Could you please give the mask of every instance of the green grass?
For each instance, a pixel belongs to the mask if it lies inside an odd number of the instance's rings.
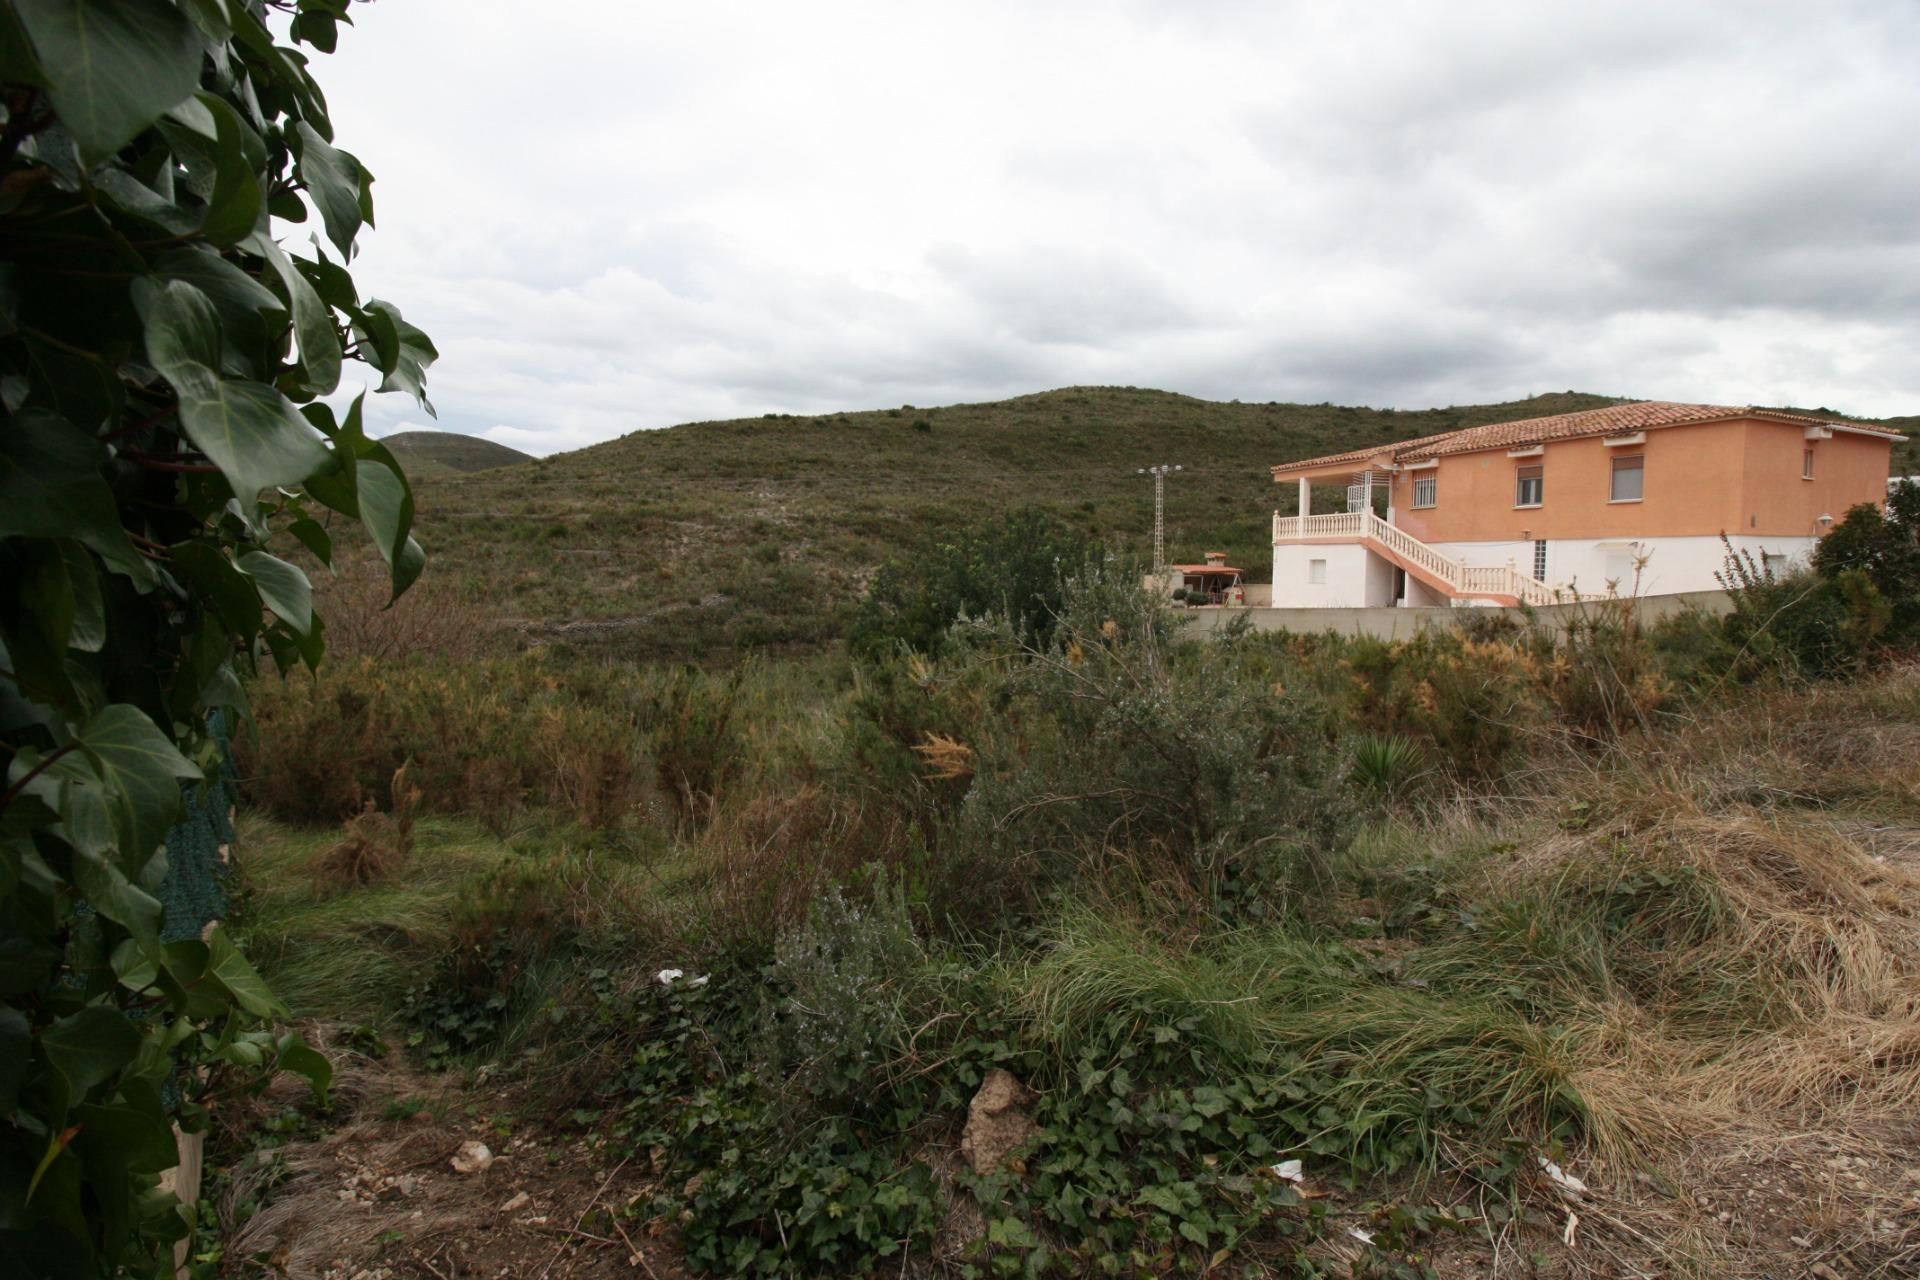
[[[514,850],[465,819],[421,819],[413,853],[392,877],[359,889],[320,891],[306,869],[311,860],[341,838],[338,828],[300,828],[247,811],[239,819],[243,902],[239,914],[246,950],[296,1017],[375,1023],[394,1011],[406,989],[420,981],[446,948],[455,910],[487,875],[515,858]]]

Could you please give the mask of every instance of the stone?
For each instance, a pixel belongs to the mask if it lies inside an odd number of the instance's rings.
[[[960,1149],[978,1175],[986,1176],[999,1172],[1009,1166],[1009,1157],[1033,1136],[1037,1126],[1023,1108],[1028,1094],[1013,1074],[996,1067],[988,1073],[969,1105],[969,1114]]]
[[[487,1146],[483,1143],[476,1141],[464,1142],[449,1162],[455,1171],[464,1174],[483,1172],[493,1163],[495,1158]]]
[[[500,1212],[507,1213],[517,1211],[530,1203],[530,1195],[524,1191],[520,1191],[500,1206]]]

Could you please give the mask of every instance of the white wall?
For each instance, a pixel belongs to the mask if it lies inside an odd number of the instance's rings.
[[[1618,577],[1617,593],[1645,595],[1717,590],[1715,574],[1725,567],[1726,548],[1719,537],[1668,537],[1637,540],[1548,540],[1547,584],[1555,587],[1590,595],[1606,594],[1609,581]],[[1523,573],[1532,574],[1534,550],[1532,542],[1434,543],[1441,553],[1475,566],[1497,566],[1510,562]],[[1740,537],[1729,539],[1735,550],[1750,551],[1757,561],[1767,554],[1786,556],[1791,564],[1803,565],[1817,539],[1810,537]],[[1646,557],[1636,585],[1632,563],[1637,555]]]
[[[1381,606],[1392,604],[1393,567],[1358,543],[1346,544],[1279,543],[1274,546],[1273,604],[1283,608],[1355,608]],[[1311,561],[1326,561],[1325,584],[1311,583]]]

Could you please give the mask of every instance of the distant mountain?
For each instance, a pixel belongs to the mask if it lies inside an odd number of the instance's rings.
[[[398,433],[383,438],[382,443],[391,450],[411,477],[430,474],[465,473],[496,469],[530,461],[531,455],[487,439],[455,432],[419,430]]]

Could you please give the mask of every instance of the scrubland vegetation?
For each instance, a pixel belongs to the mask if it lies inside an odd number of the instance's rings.
[[[1779,1248],[1853,1275],[1908,1274],[1920,1261],[1909,1116],[1920,1089],[1920,672],[1912,666],[1920,567],[1911,527],[1855,513],[1812,574],[1783,581],[1731,564],[1735,611],[1640,629],[1627,602],[1604,603],[1552,634],[1494,617],[1404,643],[1244,634],[1187,642],[1126,566],[1092,559],[1056,578],[1041,627],[987,611],[911,648],[879,642],[915,609],[875,609],[865,656],[751,662],[722,669],[604,664],[539,648],[479,654],[432,596],[365,619],[336,599],[334,637],[407,657],[338,655],[320,675],[256,687],[257,738],[240,745],[253,811],[243,824],[250,952],[296,1012],[449,1078],[538,1082],[531,1122],[577,1135],[644,1179],[599,1230],[669,1237],[691,1270],[749,1274],[1455,1274],[1484,1274],[1769,1274]],[[1013,1073],[1035,1128],[1011,1167],[978,1171],[955,1155],[971,1098],[995,1068]],[[1821,1190],[1812,1151],[1885,1164],[1870,1189]],[[1730,1169],[1758,1169],[1770,1199],[1720,1200]],[[1591,1185],[1570,1197],[1541,1160]],[[1270,1170],[1299,1158],[1304,1184]]]

